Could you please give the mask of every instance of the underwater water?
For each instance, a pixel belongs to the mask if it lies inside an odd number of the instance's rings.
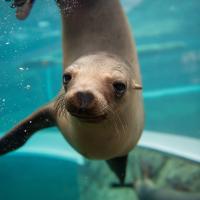
[[[199,10],[200,2],[197,0],[190,0],[174,1],[167,0],[164,2],[160,0],[121,0],[127,15],[136,40],[140,63],[144,89],[144,97],[146,120],[145,129],[200,138],[200,58],[200,29]],[[0,64],[1,68],[0,91],[0,132],[4,132],[37,108],[54,98],[57,94],[61,85],[62,60],[61,37],[61,28],[59,12],[54,2],[50,0],[36,1],[30,16],[27,20],[21,22],[15,19],[14,9],[9,8],[9,3],[1,0],[0,7]]]
[[[143,94],[145,107],[145,130],[150,131],[191,137],[199,141],[200,137],[200,26],[199,14],[200,0],[121,0],[122,4],[130,23],[136,41],[140,64],[144,90]],[[10,8],[8,2],[0,0],[0,112],[0,135],[2,135],[21,120],[41,106],[55,98],[61,86],[62,66],[61,22],[58,8],[53,0],[37,0],[28,19],[21,21],[16,20],[14,10]],[[59,134],[54,134],[57,130],[43,130],[44,134],[35,134],[26,147],[0,159],[0,199],[12,200],[18,196],[20,200],[29,199],[54,199],[61,200],[68,199],[75,200],[79,199],[84,200],[94,199],[99,200],[103,198],[110,199],[124,199],[124,195],[131,200],[137,199],[131,190],[110,191],[108,186],[116,177],[105,167],[105,163],[88,162],[84,163],[81,157],[64,142]],[[200,187],[200,169],[198,164],[185,165],[184,161],[176,160],[172,161],[159,155],[153,155],[143,152],[153,164],[152,168],[157,170],[157,184],[166,187],[165,179],[172,182],[177,179],[176,174],[172,169],[179,169],[179,177],[183,178],[182,183],[191,185],[190,191],[198,191]],[[132,161],[129,167],[128,178],[133,179],[132,166],[136,164],[135,158],[131,157]],[[190,179],[184,179],[182,174],[189,174]],[[165,168],[162,173],[158,170]]]

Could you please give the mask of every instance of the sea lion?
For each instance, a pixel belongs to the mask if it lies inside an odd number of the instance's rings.
[[[38,130],[54,126],[58,127],[65,138],[77,151],[86,157],[92,159],[101,159],[106,160],[111,169],[115,172],[119,179],[122,186],[124,182],[128,152],[137,144],[143,129],[144,120],[143,105],[141,94],[141,81],[138,60],[135,46],[131,36],[127,20],[125,16],[118,0],[76,0],[76,6],[72,0],[58,0],[57,2],[61,11],[63,31],[63,86],[57,98],[34,113],[20,123],[0,139],[0,155],[7,153],[20,147]],[[17,7],[17,18],[22,19],[28,16],[34,1],[28,1],[22,0],[20,5],[15,1],[15,7]]]

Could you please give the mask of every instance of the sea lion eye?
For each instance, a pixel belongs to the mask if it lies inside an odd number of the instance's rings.
[[[118,97],[122,96],[125,92],[126,90],[126,84],[125,84],[122,82],[118,81],[113,83],[113,87],[115,92]]]
[[[67,73],[68,74],[64,74],[63,77],[63,84],[65,84],[65,85],[69,83],[72,78],[71,74]]]

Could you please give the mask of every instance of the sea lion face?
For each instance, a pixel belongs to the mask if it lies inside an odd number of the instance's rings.
[[[127,104],[129,104],[130,98],[127,98],[133,90],[132,86],[132,82],[129,67],[123,62],[115,56],[104,54],[96,54],[82,57],[77,60],[65,69],[63,76],[64,95],[63,100],[66,109],[72,117],[78,120],[83,122],[94,123],[101,122],[116,115],[114,114],[118,111],[118,116],[123,110],[127,109]]]

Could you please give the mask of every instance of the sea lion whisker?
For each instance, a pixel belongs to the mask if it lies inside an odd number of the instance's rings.
[[[126,133],[128,129],[128,127],[127,123],[124,118],[120,116],[120,114],[116,111],[115,110],[115,115],[118,119],[120,124],[121,124],[122,128],[122,133],[123,131],[124,136],[126,136]]]
[[[65,98],[64,100],[65,93],[63,92],[64,93],[60,93],[55,102],[55,106],[54,104],[56,114],[60,117],[63,116],[66,118],[67,118],[67,112],[65,106]]]
[[[126,134],[126,129],[122,120],[122,119],[119,114],[115,111],[115,116],[117,117],[118,121],[122,127],[122,131],[125,136]]]
[[[112,121],[113,121],[114,128],[116,131],[117,139],[119,142],[120,138],[120,132],[118,126],[118,125],[115,119],[113,117]]]
[[[119,114],[116,109],[115,111],[114,109],[114,116],[119,120],[117,121],[121,124],[119,125],[122,125],[122,127],[124,135],[126,135],[128,129],[128,125],[125,119],[120,115]],[[113,107],[118,106],[117,104],[114,104]]]
[[[122,122],[124,126],[124,130],[125,134],[127,133],[128,129],[128,125],[126,120],[124,119],[126,118],[123,118],[119,116],[119,117]]]
[[[111,114],[112,115],[111,119],[113,123],[114,127],[114,128],[116,131],[117,138],[119,141],[120,137],[120,134],[118,124],[115,118],[115,113],[113,109],[108,105],[107,104],[107,109]]]

